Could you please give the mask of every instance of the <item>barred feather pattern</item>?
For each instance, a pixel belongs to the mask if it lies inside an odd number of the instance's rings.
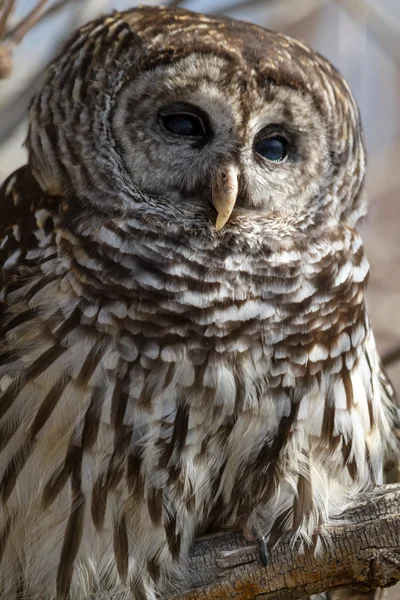
[[[381,481],[384,449],[391,445],[392,391],[381,369],[365,305],[364,292],[369,270],[361,239],[353,226],[365,209],[358,195],[362,178],[363,148],[355,143],[357,181],[346,185],[335,176],[336,189],[344,185],[339,217],[328,211],[321,221],[307,214],[281,236],[274,235],[274,219],[239,208],[221,233],[214,230],[212,209],[194,203],[182,208],[145,194],[133,186],[114,146],[104,158],[106,144],[100,147],[92,169],[72,154],[91,142],[90,135],[76,138],[75,147],[62,122],[67,115],[88,130],[80,83],[68,92],[52,84],[56,68],[67,78],[86,68],[82,81],[96,80],[92,65],[70,57],[85,48],[87,57],[104,63],[104,52],[112,53],[113,62],[134,37],[126,21],[151,18],[144,8],[125,17],[117,14],[84,27],[70,43],[70,50],[49,69],[48,81],[32,103],[29,141],[30,163],[6,180],[1,193],[2,328],[0,335],[0,596],[8,599],[79,600],[102,597],[150,600],[162,597],[184,577],[184,562],[195,533],[245,522],[267,538],[286,534],[318,547],[315,530],[341,511],[354,492]],[[182,27],[184,11],[160,12],[155,20],[169,19]],[[318,207],[329,205],[333,197],[325,190]],[[90,123],[100,129],[99,112]],[[112,181],[110,172],[121,166]],[[54,114],[62,121],[55,127]]]
[[[267,255],[249,263],[246,253],[220,257],[217,246],[195,248],[185,240],[162,236],[131,219],[111,219],[100,225],[94,214],[73,231],[59,231],[40,247],[27,252],[26,260],[35,262],[34,272],[8,298],[10,306],[3,328],[3,352],[13,350],[1,368],[2,517],[4,542],[2,591],[8,598],[17,581],[28,582],[30,596],[86,598],[97,589],[125,586],[151,598],[149,590],[187,550],[193,533],[210,521],[234,525],[244,515],[265,521],[264,529],[296,530],[307,543],[336,500],[339,507],[350,490],[381,480],[383,440],[390,438],[388,417],[385,413],[376,352],[365,310],[362,289],[367,270],[359,238],[351,233],[337,240],[335,253],[329,245],[305,256],[292,250],[285,256]],[[354,250],[343,282],[337,255]],[[329,291],[315,287],[322,270],[329,272],[332,282]],[[283,269],[291,276],[276,278]]]

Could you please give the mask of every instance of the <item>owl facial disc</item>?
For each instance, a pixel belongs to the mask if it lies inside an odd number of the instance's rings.
[[[228,166],[220,170],[217,174],[212,186],[212,203],[217,211],[218,214],[215,226],[218,232],[226,224],[232,212],[236,202],[238,190],[238,168],[234,165],[228,165]]]

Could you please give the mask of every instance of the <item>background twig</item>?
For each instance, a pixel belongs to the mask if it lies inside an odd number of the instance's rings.
[[[16,26],[6,33],[5,40],[11,45],[15,45],[19,43],[30,29],[31,29],[38,23],[42,16],[42,10],[46,4],[47,4],[48,0],[38,0],[37,4],[31,10]]]

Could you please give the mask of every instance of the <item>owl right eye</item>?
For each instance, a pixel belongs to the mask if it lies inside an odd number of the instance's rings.
[[[159,115],[159,121],[164,131],[175,136],[183,137],[198,140],[202,140],[208,137],[209,133],[209,129],[207,126],[205,117],[200,110],[189,105],[179,104],[164,109]]]

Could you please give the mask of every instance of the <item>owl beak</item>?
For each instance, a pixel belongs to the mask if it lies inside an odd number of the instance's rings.
[[[228,220],[232,212],[236,202],[238,191],[238,168],[234,165],[229,165],[218,172],[212,186],[212,202],[218,214],[215,226],[217,231],[223,228]]]

